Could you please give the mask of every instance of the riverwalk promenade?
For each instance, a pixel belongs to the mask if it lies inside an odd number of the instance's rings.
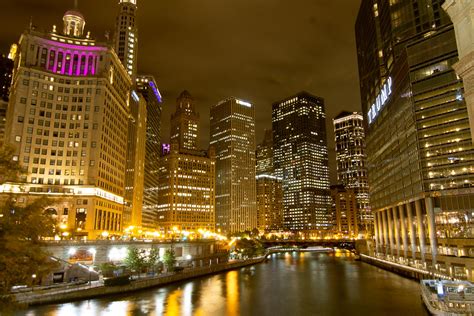
[[[164,274],[154,277],[145,277],[134,280],[132,280],[130,284],[117,286],[104,286],[102,282],[96,281],[86,284],[49,289],[35,288],[31,291],[12,294],[17,303],[23,305],[30,305],[48,304],[81,300],[117,294],[121,294],[169,284],[203,276],[240,268],[251,265],[264,262],[265,256],[246,260],[235,260],[227,263],[217,264],[211,266],[186,269],[181,272]]]

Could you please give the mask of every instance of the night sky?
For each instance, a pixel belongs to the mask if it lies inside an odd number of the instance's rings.
[[[175,106],[175,99],[185,88],[194,96],[201,119],[202,146],[207,148],[209,140],[209,107],[230,95],[252,102],[256,107],[256,129],[258,142],[262,140],[264,129],[271,128],[271,103],[304,90],[324,98],[326,107],[331,174],[331,182],[335,182],[334,142],[332,128],[332,118],[342,110],[360,111],[357,64],[355,45],[354,26],[360,0],[138,0],[139,50],[139,73],[154,75],[164,98],[162,123],[163,129],[162,137],[164,141],[169,140],[169,120]],[[73,0],[0,0],[0,53],[7,53],[10,45],[18,40],[21,33],[28,25],[31,17],[37,29],[50,30],[54,23],[62,30],[62,16],[66,10],[73,7]],[[118,0],[79,0],[79,9],[86,18],[86,30],[92,31],[92,37],[103,41],[106,29],[113,33]]]

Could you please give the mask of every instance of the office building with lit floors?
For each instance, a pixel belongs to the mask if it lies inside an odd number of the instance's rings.
[[[146,137],[147,115],[147,103],[144,97],[140,95],[134,90],[132,90],[129,105],[130,113],[128,125],[128,136],[126,158],[125,200],[123,216],[123,228],[129,231],[133,228],[142,226],[142,213],[144,193],[145,165]]]
[[[143,196],[142,218],[141,222],[142,230],[151,231],[157,228],[158,211],[159,163],[161,148],[161,135],[162,97],[158,88],[157,83],[154,77],[149,75],[138,75],[136,82],[136,88],[138,93],[142,95],[146,102],[147,114],[146,126],[145,163],[144,189]]]
[[[0,192],[17,194],[16,203],[25,203],[42,195],[51,198],[50,212],[54,213],[63,224],[65,235],[89,238],[110,234],[120,234],[122,230],[125,178],[130,89],[132,84],[130,77],[112,48],[91,38],[89,33],[84,34],[85,19],[78,11],[67,11],[63,18],[64,26],[62,32],[53,27],[51,32],[40,32],[30,29],[24,32],[19,40],[6,123],[6,143],[13,145],[15,149],[13,160],[18,161],[27,172],[21,179],[23,183],[7,183],[0,187]]]
[[[333,224],[333,231],[336,236],[342,238],[357,238],[359,233],[359,218],[357,202],[357,195],[354,189],[348,189],[343,185],[334,185],[330,187],[332,202],[331,213]]]
[[[473,275],[474,241],[473,217],[474,203],[474,154],[462,80],[457,76],[452,67],[458,60],[454,29],[448,16],[441,8],[441,1],[402,1],[395,5],[387,0],[362,0],[356,24],[356,34],[362,107],[367,131],[366,146],[370,200],[375,219],[375,245],[372,249],[374,254],[389,260],[457,278],[472,279]]]
[[[274,175],[273,158],[273,137],[272,130],[266,130],[263,142],[257,145],[256,158],[256,185],[257,207],[257,227],[260,232],[277,232],[283,230],[283,197],[282,184],[281,180]]]
[[[215,232],[215,153],[212,146],[206,151],[199,150],[197,141],[199,132],[199,116],[196,111],[193,97],[185,90],[177,99],[176,110],[171,119],[171,144],[163,144],[163,148],[159,171],[159,185],[158,226],[161,234],[171,237],[178,231],[184,231],[190,233],[195,233],[204,231]]]
[[[373,216],[369,204],[369,188],[366,162],[365,143],[365,135],[363,117],[361,113],[343,111],[333,119],[335,138],[336,164],[337,168],[337,182],[348,189],[352,189],[355,191],[357,203],[357,214],[359,227],[359,231],[363,232],[366,235],[373,235]]]
[[[13,68],[14,62],[14,56],[17,45],[12,45],[12,52],[8,56],[4,55],[0,55],[0,146],[3,144],[5,135],[5,130],[6,116],[8,104],[10,88],[12,79]]]
[[[330,192],[325,111],[323,99],[312,95],[306,92],[302,92],[273,104],[272,118],[273,134],[273,143],[275,176],[282,179],[283,191],[283,202],[284,210],[283,222],[285,229],[306,234],[310,237],[322,236],[328,233],[331,226],[331,221],[329,212],[330,204]]]
[[[132,83],[134,83],[137,75],[138,55],[138,41],[137,0],[119,0],[119,11],[116,18],[115,37],[115,50],[119,58],[132,79]]]
[[[216,152],[216,228],[223,233],[228,234],[250,230],[257,228],[257,219],[255,167],[256,163],[255,152],[256,148],[255,133],[255,106],[248,102],[233,97],[222,101],[210,108],[210,142]]]

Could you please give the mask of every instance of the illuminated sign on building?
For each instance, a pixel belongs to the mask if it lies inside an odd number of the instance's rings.
[[[247,107],[251,107],[252,106],[251,103],[247,102],[237,99],[236,102],[236,103]]]
[[[163,156],[169,154],[170,152],[170,144],[162,144],[162,154]]]
[[[158,89],[154,83],[153,81],[149,81],[149,85],[152,89],[156,97],[161,104],[162,101],[162,97]]]
[[[371,124],[375,119],[383,108],[388,100],[392,92],[392,79],[390,76],[385,83],[375,101],[372,105],[367,114],[368,118],[368,123]]]

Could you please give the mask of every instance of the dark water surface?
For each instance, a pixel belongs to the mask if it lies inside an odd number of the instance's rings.
[[[15,314],[32,316],[41,315],[65,315],[70,316],[81,315],[109,315],[113,316],[138,315],[268,315],[274,316],[283,315],[428,315],[421,302],[417,282],[409,280],[361,262],[356,261],[342,253],[327,254],[319,253],[287,253],[272,256],[268,262],[255,266],[154,289],[111,297],[70,303],[35,307]]]

